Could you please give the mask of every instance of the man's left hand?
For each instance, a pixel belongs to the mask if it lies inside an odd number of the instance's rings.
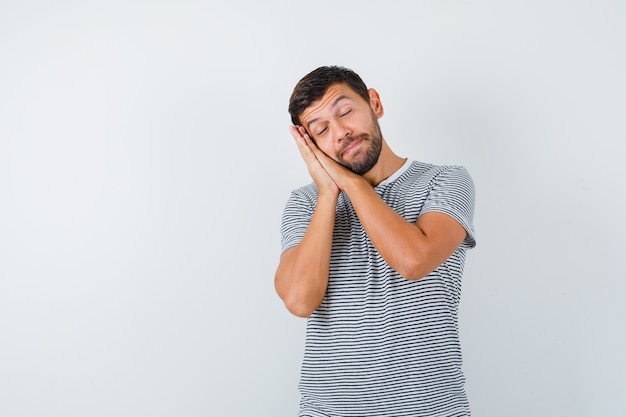
[[[303,136],[307,145],[312,151],[321,165],[341,190],[345,190],[345,188],[348,184],[349,181],[361,178],[362,177],[356,174],[334,160],[322,151],[318,147],[306,132]]]

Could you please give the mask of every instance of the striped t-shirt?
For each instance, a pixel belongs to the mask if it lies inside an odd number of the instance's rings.
[[[419,280],[408,280],[402,277],[384,261],[367,236],[346,194],[342,192],[338,198],[327,292],[322,303],[307,320],[306,342],[299,387],[301,395],[300,417],[379,417],[424,416],[435,417],[470,416],[470,411],[464,388],[457,316],[466,250],[475,246],[473,226],[474,192],[473,182],[466,169],[458,166],[437,166],[409,160],[400,170],[374,189],[395,212],[414,223],[421,214],[434,211],[446,213],[456,219],[467,231],[467,237],[457,250],[433,272]],[[316,206],[317,190],[313,183],[292,192],[284,210],[281,229],[283,250],[297,245],[304,235]]]

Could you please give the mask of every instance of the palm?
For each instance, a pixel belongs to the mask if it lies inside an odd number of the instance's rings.
[[[297,128],[292,126],[290,130],[296,142],[301,155],[306,164],[309,173],[316,185],[320,194],[327,192],[336,195],[339,193],[339,188],[322,164],[316,154],[321,154],[328,159],[315,145],[308,136],[302,127]]]

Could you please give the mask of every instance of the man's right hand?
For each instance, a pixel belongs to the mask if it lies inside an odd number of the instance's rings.
[[[304,127],[300,126],[290,126],[290,132],[296,141],[298,148],[303,159],[306,164],[309,173],[316,185],[319,196],[328,195],[334,197],[338,196],[340,189],[328,173],[321,164],[312,150],[307,143],[307,138],[310,142],[311,140]]]
[[[290,131],[296,141],[299,150],[307,166],[308,170],[318,189],[318,197],[316,206],[306,231],[299,244],[284,251],[275,275],[275,289],[289,311],[300,317],[308,317],[316,310],[323,301],[328,284],[330,259],[336,211],[336,205],[340,190],[336,184],[318,160],[311,146],[315,146],[302,126],[291,126]]]

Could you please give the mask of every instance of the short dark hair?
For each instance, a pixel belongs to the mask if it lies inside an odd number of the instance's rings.
[[[299,116],[314,102],[322,98],[329,87],[334,84],[341,83],[345,83],[360,96],[369,102],[369,95],[367,87],[359,75],[350,69],[339,66],[323,66],[314,70],[305,76],[298,82],[293,91],[289,103],[289,111],[293,125],[300,125]]]

